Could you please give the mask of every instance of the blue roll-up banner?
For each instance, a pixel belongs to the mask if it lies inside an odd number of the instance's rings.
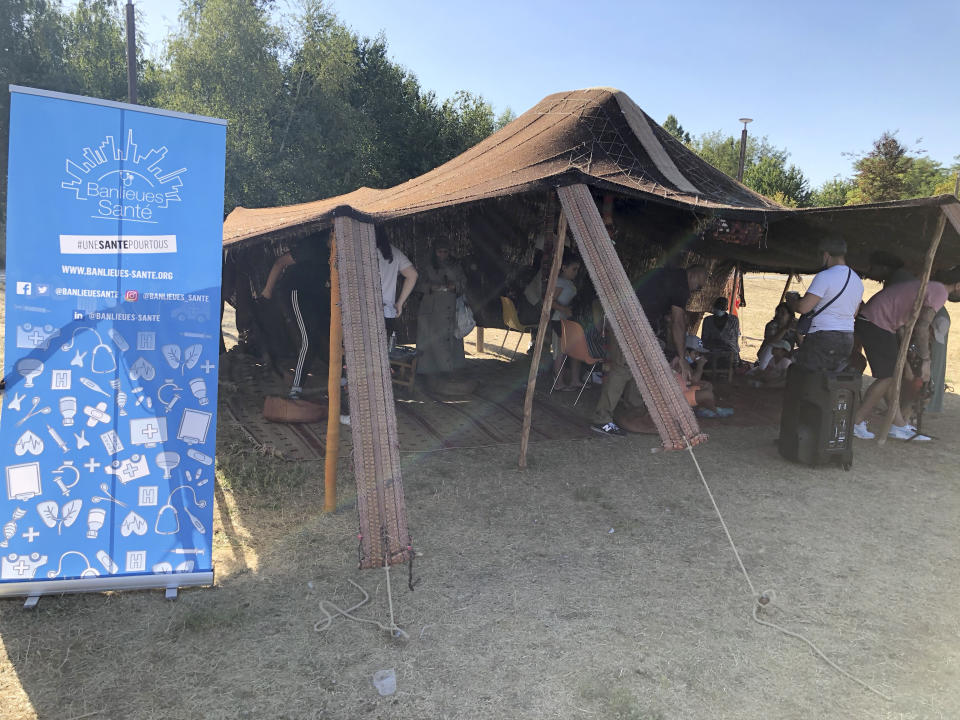
[[[209,584],[212,580],[212,546],[225,141],[225,121],[12,86],[6,237],[5,391],[0,422],[0,451],[4,475],[0,503],[0,596]]]

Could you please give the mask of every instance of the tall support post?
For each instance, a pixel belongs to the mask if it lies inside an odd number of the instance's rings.
[[[330,250],[331,312],[329,342],[328,395],[328,417],[326,439],[324,496],[323,513],[335,512],[337,506],[336,491],[337,469],[340,438],[341,379],[342,357],[342,322],[340,290],[336,256],[336,232],[331,230]]]
[[[887,396],[888,409],[886,413],[877,438],[878,444],[885,444],[895,414],[900,402],[901,381],[908,351],[915,326],[922,309],[927,287],[935,256],[945,229],[946,215],[941,211],[932,240],[926,254],[919,288],[910,319],[904,328],[904,332],[898,353],[892,384]]]
[[[790,288],[794,275],[792,270],[788,272],[787,280],[784,285],[780,298],[779,303],[783,303]]]
[[[561,210],[560,215],[558,236],[555,244],[554,255],[543,300],[537,337],[531,362],[524,404],[519,460],[518,465],[522,469],[527,467],[527,451],[532,421],[532,408],[536,382],[544,343],[549,322],[558,275],[561,266],[567,231],[567,219]]]
[[[137,104],[137,75],[136,52],[135,9],[132,0],[128,0],[126,7],[126,41],[127,63],[128,95],[129,104]]]

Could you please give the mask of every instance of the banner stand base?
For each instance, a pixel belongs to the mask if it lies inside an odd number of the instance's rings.
[[[179,588],[214,585],[214,574],[212,570],[204,572],[136,575],[109,575],[87,578],[56,580],[37,580],[0,583],[0,599],[5,598],[26,597],[24,609],[33,609],[42,595],[61,595],[75,593],[163,589],[168,600],[175,598]]]

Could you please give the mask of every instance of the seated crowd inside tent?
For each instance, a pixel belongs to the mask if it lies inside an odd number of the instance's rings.
[[[756,357],[743,357],[739,309],[743,295],[741,276],[720,289],[722,294],[701,298],[709,313],[688,312],[691,296],[709,291],[710,267],[697,263],[654,267],[632,279],[640,306],[688,403],[699,418],[729,418],[737,412],[726,400],[728,386],[734,381],[759,393],[784,389],[791,366],[817,371],[867,370],[874,378],[855,414],[854,436],[870,440],[878,423],[873,413],[892,383],[904,327],[910,321],[921,280],[909,274],[898,257],[876,251],[862,274],[882,281],[882,289],[866,298],[860,274],[846,265],[846,244],[841,237],[823,236],[818,244],[820,267],[802,294],[784,289],[780,302],[770,309]],[[623,437],[644,414],[644,401],[581,260],[572,247],[564,248],[544,337],[537,337],[550,265],[540,236],[528,267],[499,298],[507,330],[529,332],[528,356],[539,341],[544,349],[540,372],[550,393],[560,402],[568,391],[577,403],[589,385],[599,385],[587,423],[596,433]],[[483,304],[476,296],[475,266],[442,241],[434,241],[425,257],[410,258],[379,233],[377,246],[384,318],[390,357],[407,359],[419,378],[439,380],[460,377],[470,372],[463,340],[476,326],[471,309]],[[258,300],[292,319],[299,349],[289,379],[289,398],[300,399],[315,359],[327,362],[330,315],[329,245],[315,240],[295,244],[275,260]],[[960,299],[960,270],[936,272],[929,280],[903,372],[901,407],[895,408],[889,436],[902,440],[929,441],[910,420],[919,408],[940,411],[944,395],[947,333],[950,321],[945,302]],[[349,423],[348,403],[342,402],[341,422]],[[921,386],[929,390],[916,405]],[[314,384],[324,386],[327,378],[315,377]],[[519,343],[512,357],[523,355]]]

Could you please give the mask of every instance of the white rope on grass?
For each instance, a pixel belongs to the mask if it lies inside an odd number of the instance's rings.
[[[409,640],[409,635],[395,624],[389,570],[389,565],[385,564],[386,579],[390,624],[385,625],[376,620],[357,617],[351,613],[367,603],[369,599],[369,595],[365,589],[351,579],[347,580],[363,594],[363,599],[358,603],[345,610],[328,600],[321,600],[319,604],[320,609],[327,619],[316,622],[313,629],[317,632],[324,632],[332,625],[333,617],[342,616],[352,621],[360,623],[371,624],[395,637],[401,637]],[[328,611],[326,605],[336,611],[333,615]]]
[[[801,634],[789,630],[775,623],[763,620],[758,617],[758,611],[773,603],[775,596],[774,590],[767,590],[758,594],[744,565],[724,519],[717,504],[691,446],[688,439],[684,437],[687,449],[694,463],[703,485],[711,501],[742,572],[750,589],[754,601],[752,615],[756,623],[777,630],[786,635],[802,641],[812,649],[824,662],[841,674],[872,693],[889,702],[892,698],[840,667],[832,661],[811,641]]]

